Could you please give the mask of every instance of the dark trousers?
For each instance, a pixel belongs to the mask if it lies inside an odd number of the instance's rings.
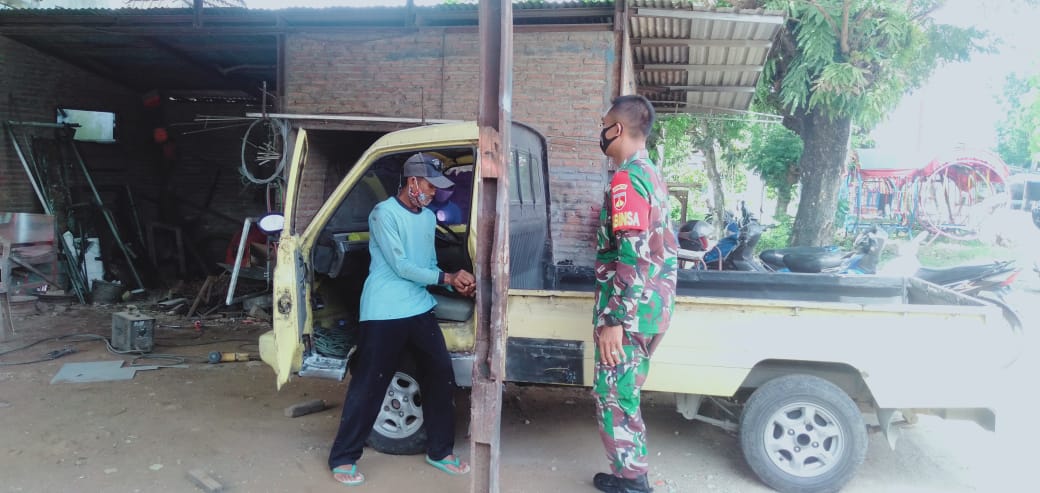
[[[364,444],[380,411],[387,388],[397,370],[402,355],[407,351],[413,356],[417,364],[418,375],[414,375],[421,386],[423,417],[427,433],[427,454],[431,459],[440,460],[452,453],[454,446],[454,408],[453,395],[455,383],[451,362],[443,336],[432,311],[416,316],[400,319],[361,322],[357,350],[351,365],[352,375],[344,403],[338,432],[330,451],[329,468],[357,463],[362,455]]]

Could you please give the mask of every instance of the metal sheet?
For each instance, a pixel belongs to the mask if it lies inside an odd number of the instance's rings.
[[[54,242],[54,215],[14,212],[0,212],[0,236],[5,241],[11,244]]]

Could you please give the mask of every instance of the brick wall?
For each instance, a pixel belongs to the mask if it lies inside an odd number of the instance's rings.
[[[245,126],[215,131],[197,132],[202,127],[191,123],[197,115],[225,115],[240,116],[259,109],[244,104],[172,102],[164,98],[160,109],[145,113],[143,105],[143,94],[92,74],[9,39],[0,37],[0,120],[55,122],[57,107],[116,112],[118,144],[81,143],[77,145],[106,204],[113,213],[124,241],[139,244],[126,199],[125,186],[132,186],[135,205],[146,233],[149,223],[155,221],[181,227],[187,239],[208,262],[223,261],[223,250],[233,235],[240,231],[243,218],[248,215],[257,215],[265,211],[264,188],[245,184],[239,173],[241,141]],[[43,211],[5,131],[0,136],[0,211],[35,212]],[[176,158],[171,161],[162,159],[162,150],[153,142],[152,127],[166,126],[176,146]],[[87,202],[89,193],[81,174],[75,169],[70,176],[77,197]],[[108,236],[108,228],[104,222],[96,220],[89,226],[97,235]],[[106,258],[121,258],[113,243],[104,241]],[[51,130],[41,130],[36,135],[52,134]],[[131,247],[143,253],[141,245]],[[189,267],[196,265],[189,256]]]
[[[340,34],[304,33],[290,35],[287,42],[286,112],[317,114],[323,113],[418,118],[418,117],[475,120],[478,107],[479,39],[475,30],[422,29]],[[606,179],[606,162],[597,146],[600,118],[609,105],[613,84],[614,40],[612,31],[563,33],[516,33],[514,37],[514,85],[512,105],[513,119],[531,125],[548,137],[552,220],[555,261],[572,261],[583,266],[592,264],[597,213]]]
[[[55,122],[57,107],[116,112],[120,144],[112,145],[91,144],[82,147],[81,151],[92,168],[97,168],[95,179],[99,181],[99,186],[127,180],[127,172],[134,173],[125,157],[132,152],[135,129],[136,111],[140,104],[140,97],[132,91],[6,38],[0,36],[0,104],[0,120]],[[0,211],[25,212],[42,212],[42,208],[5,131],[0,139]]]

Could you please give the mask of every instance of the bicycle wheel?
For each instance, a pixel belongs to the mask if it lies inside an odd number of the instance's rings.
[[[242,139],[241,162],[241,174],[252,183],[265,184],[275,180],[280,174],[285,165],[286,155],[285,141],[287,137],[288,129],[285,123],[279,120],[267,118],[261,118],[251,123]]]

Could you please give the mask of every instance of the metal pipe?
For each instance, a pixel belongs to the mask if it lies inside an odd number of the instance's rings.
[[[133,263],[133,257],[122,240],[113,218],[107,208],[105,208],[99,193],[85,164],[73,141],[69,139],[69,145],[94,196],[97,205],[100,209],[112,233],[115,240],[127,261],[129,270],[130,270],[138,287],[138,291],[144,291],[144,286]]]
[[[234,302],[233,296],[236,288],[241,266],[245,247],[246,249],[249,230],[254,218],[247,217],[244,222],[233,270],[229,285],[228,292],[226,299],[226,305],[229,306]]]
[[[42,206],[45,213],[49,215],[54,215],[48,202],[45,198],[42,191],[36,181],[36,178],[31,170],[18,142],[16,134],[14,133],[13,126],[20,123],[8,121],[6,126],[7,132],[12,143],[15,151],[25,169],[32,187]]]

